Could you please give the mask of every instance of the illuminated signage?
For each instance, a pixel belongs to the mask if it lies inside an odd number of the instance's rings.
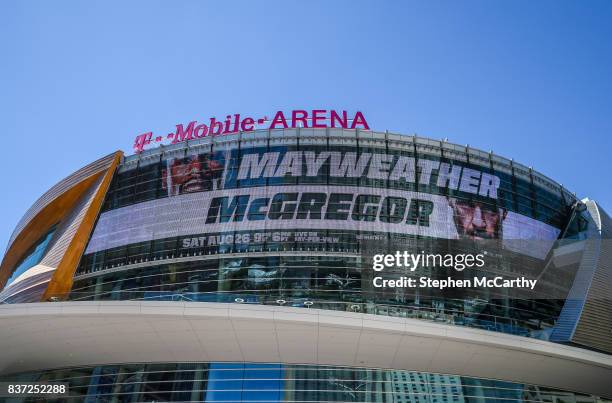
[[[189,238],[190,245],[215,245],[226,242],[216,236],[234,235],[233,241],[243,243],[272,241],[276,238],[306,242],[318,242],[325,236],[338,237],[340,233],[360,232],[354,236],[373,236],[391,234],[428,237],[440,239],[500,240],[506,249],[541,259],[545,257],[559,233],[558,229],[529,217],[505,210],[486,211],[478,207],[466,206],[461,200],[442,195],[396,189],[383,189],[370,186],[314,185],[288,185],[230,189],[219,187],[215,190],[192,192],[188,189],[171,196],[135,204],[102,213],[87,247],[86,254],[138,243],[177,237]],[[495,224],[492,228],[474,231],[465,225],[476,214]]]
[[[148,189],[156,189],[159,199],[151,200],[144,198],[102,213],[87,248],[87,254],[137,243],[180,237],[192,247],[219,246],[234,242],[242,244],[268,242],[317,242],[336,243],[343,239],[385,241],[389,233],[404,236],[423,236],[440,239],[500,239],[505,249],[540,259],[544,258],[559,235],[559,229],[530,217],[508,210],[503,203],[505,192],[500,177],[484,169],[466,163],[417,157],[395,150],[346,148],[341,146],[302,144],[298,146],[273,146],[211,150],[181,156],[171,155],[159,160],[156,181],[149,182]]]
[[[206,123],[195,120],[185,124],[177,124],[175,131],[171,132],[164,136],[160,135],[154,136],[152,131],[136,136],[133,147],[136,153],[142,152],[146,146],[157,143],[168,142],[172,144],[189,140],[232,134],[240,132],[252,132],[258,129],[318,128],[364,129],[369,130],[369,126],[362,112],[358,111],[354,114],[350,114],[346,111],[340,111],[320,109],[310,110],[294,110],[289,113],[277,111],[271,120],[266,116],[260,118],[244,117],[239,114],[227,115],[224,120],[217,120],[214,116]]]

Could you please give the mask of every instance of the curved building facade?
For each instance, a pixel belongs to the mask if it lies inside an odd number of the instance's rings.
[[[580,200],[557,183],[531,168],[489,152],[420,137],[367,131],[305,128],[259,131],[187,141],[127,156],[117,152],[88,165],[54,186],[31,207],[12,234],[0,271],[1,348],[8,353],[0,361],[0,379],[36,382],[67,382],[74,401],[373,401],[398,402],[495,401],[600,401],[611,398],[612,360],[612,273],[609,250],[610,217],[592,200]],[[476,267],[454,260],[455,270],[389,268],[375,269],[376,256],[398,252],[453,257],[481,254],[484,263]],[[379,286],[425,276],[435,284],[468,280],[480,276],[507,281],[533,282],[538,286],[513,288],[469,286],[465,288]]]

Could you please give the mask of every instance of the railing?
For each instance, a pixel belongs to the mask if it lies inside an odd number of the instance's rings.
[[[478,312],[477,306],[490,304],[483,300],[471,301],[475,308],[471,311],[445,307],[441,304],[434,306],[415,303],[398,304],[367,302],[356,300],[339,301],[331,299],[302,297],[293,297],[278,295],[261,295],[249,293],[221,293],[162,291],[112,291],[107,293],[95,294],[90,292],[74,293],[64,296],[55,296],[51,301],[71,300],[76,301],[102,301],[106,300],[159,301],[209,302],[224,303],[281,306],[310,309],[316,309],[340,311],[424,320],[432,322],[462,326],[534,338],[547,339],[555,321],[554,316],[544,317],[540,312],[541,320],[524,320]]]
[[[73,292],[52,297],[48,302],[65,301],[173,301],[226,303],[293,307],[297,308],[331,310],[424,320],[432,322],[463,326],[504,333],[547,340],[556,321],[556,317],[537,312],[526,311],[519,309],[511,310],[517,313],[537,315],[538,319],[521,320],[516,318],[479,312],[479,307],[490,306],[494,301],[478,300],[445,301],[451,308],[442,303],[426,300],[427,304],[411,302],[403,303],[395,303],[364,301],[362,297],[354,293],[343,302],[317,293],[317,295],[289,296],[268,293],[264,294],[225,292],[154,291],[132,290],[118,290],[99,293],[89,292]],[[0,305],[5,304],[21,303],[25,301],[2,301]],[[465,309],[466,302],[474,307],[469,310]],[[464,310],[457,307],[457,301],[464,305]]]

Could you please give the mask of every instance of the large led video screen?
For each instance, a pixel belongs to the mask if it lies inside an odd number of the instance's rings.
[[[247,149],[199,154],[163,160],[159,177],[160,197],[102,212],[85,254],[132,244],[171,237],[187,237],[198,234],[198,245],[219,242],[218,234],[247,233],[241,236],[241,243],[257,242],[278,234],[299,242],[320,241],[319,231],[338,231],[357,232],[356,237],[374,237],[381,234],[397,234],[446,239],[500,239],[506,249],[542,259],[548,252],[545,241],[553,242],[560,232],[558,228],[505,208],[499,199],[503,191],[500,179],[496,174],[452,161],[418,158],[407,153],[372,150],[359,152],[346,148],[327,148],[313,147],[303,150],[290,150],[284,147],[273,149]],[[215,238],[208,239],[206,234],[215,234]]]

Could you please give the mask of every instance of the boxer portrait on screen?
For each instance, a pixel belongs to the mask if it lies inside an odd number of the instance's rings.
[[[173,196],[188,193],[204,191],[215,190],[219,188],[219,181],[222,175],[223,168],[223,164],[215,160],[212,155],[202,154],[204,155],[194,155],[184,158],[170,159],[166,161],[166,166],[162,171],[162,188],[167,191],[169,196]]]
[[[507,215],[507,210],[499,207],[478,201],[454,198],[448,197],[448,201],[453,211],[453,219],[460,238],[473,240],[492,239],[503,239],[503,222]]]

